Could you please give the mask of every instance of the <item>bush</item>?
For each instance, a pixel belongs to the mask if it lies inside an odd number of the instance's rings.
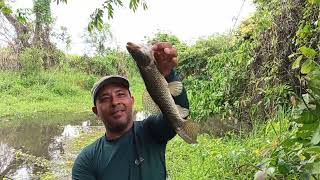
[[[109,61],[105,58],[103,56],[99,56],[91,57],[85,55],[83,56],[69,59],[68,63],[70,64],[71,68],[77,69],[77,70],[88,73],[89,74],[104,75],[116,73],[116,69],[113,65],[111,61]]]
[[[27,48],[22,51],[19,56],[21,67],[23,74],[28,75],[35,75],[42,71],[43,69],[43,65],[44,61],[43,58],[45,53],[44,52],[42,49],[34,48],[36,47],[30,47],[32,48]]]

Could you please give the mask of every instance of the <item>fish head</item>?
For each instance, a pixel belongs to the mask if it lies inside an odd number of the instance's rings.
[[[126,46],[126,47],[128,51],[136,62],[138,66],[142,67],[146,67],[151,65],[155,63],[155,61],[152,49],[149,46],[145,45],[137,44],[130,42],[128,42]]]

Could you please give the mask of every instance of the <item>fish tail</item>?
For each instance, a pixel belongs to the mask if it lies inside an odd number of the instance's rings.
[[[184,140],[188,143],[191,144],[196,144],[197,142],[197,136],[199,132],[199,128],[197,124],[191,121],[183,121],[183,123],[181,127],[177,130],[177,134]]]

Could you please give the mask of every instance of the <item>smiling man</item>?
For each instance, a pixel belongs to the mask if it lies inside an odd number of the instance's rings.
[[[161,114],[153,115],[148,117],[142,121],[133,121],[133,112],[134,98],[130,92],[130,86],[127,79],[118,75],[106,76],[95,83],[92,89],[93,106],[92,110],[104,124],[106,129],[106,133],[93,143],[83,149],[76,159],[72,171],[72,179],[92,180],[96,179],[111,180],[162,180],[166,179],[165,152],[167,142],[174,137],[176,133],[166,117]],[[178,79],[173,69],[177,64],[177,53],[170,43],[157,43],[152,46],[159,70],[169,83]],[[182,93],[174,98],[176,104],[188,109],[189,105],[185,89]]]

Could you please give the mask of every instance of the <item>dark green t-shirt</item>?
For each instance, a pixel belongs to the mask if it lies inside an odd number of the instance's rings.
[[[76,159],[72,171],[72,179],[95,180],[162,180],[166,179],[165,152],[167,142],[175,136],[175,132],[166,118],[162,114],[150,116],[142,121],[135,121],[133,128],[116,140],[108,140],[105,135],[100,138],[93,143],[83,149]],[[174,98],[175,102],[182,107],[189,108],[186,92],[184,89],[183,93]],[[174,72],[172,72],[166,81],[170,82],[177,79]]]

